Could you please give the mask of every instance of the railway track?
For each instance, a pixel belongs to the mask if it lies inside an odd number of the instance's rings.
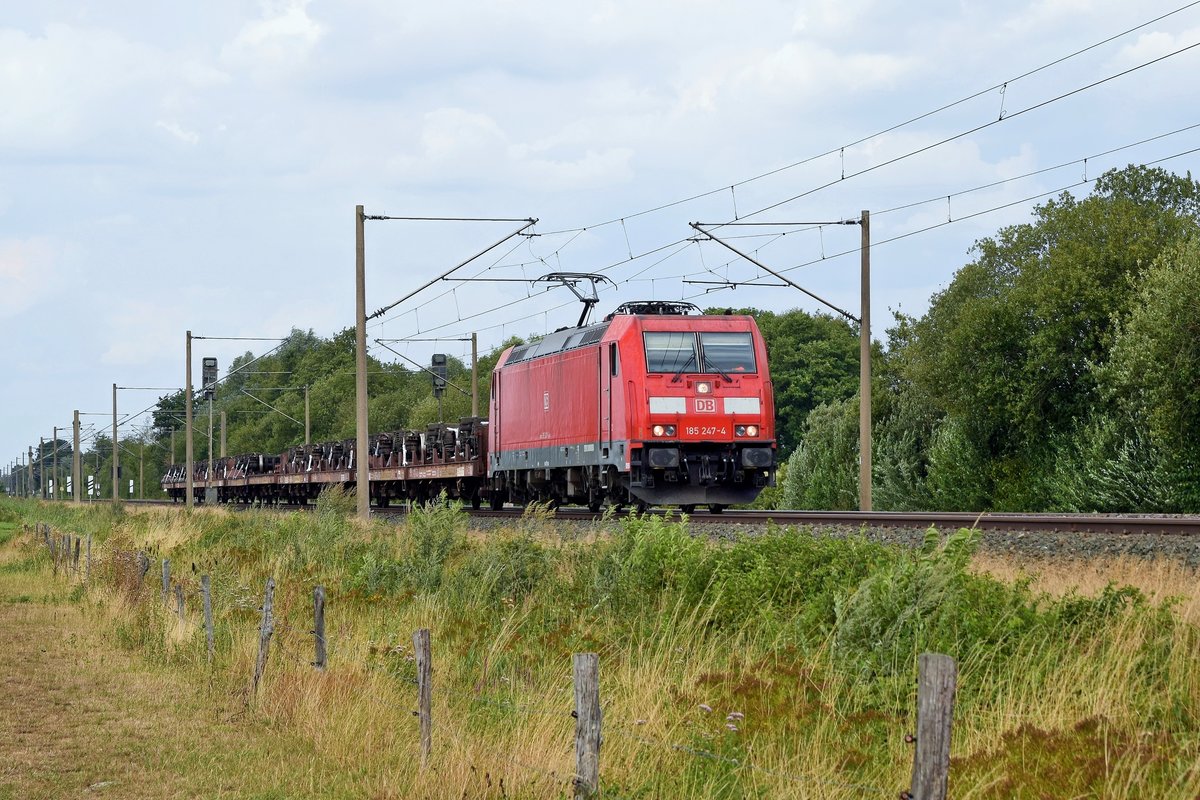
[[[1147,535],[1200,536],[1200,517],[1176,515],[1090,514],[964,512],[878,512],[777,510],[773,511],[729,510],[722,514],[696,513],[688,518],[696,525],[764,526],[772,522],[779,525],[850,528],[865,527],[875,529],[923,529],[933,527],[940,529],[975,528],[988,531],[1005,531],[1126,535]],[[562,508],[555,511],[555,519],[584,522],[598,520],[602,516],[582,509]],[[466,509],[472,517],[487,519],[515,519],[520,515],[516,507],[501,511]],[[406,512],[401,508],[374,509],[373,514],[383,517],[401,517]],[[179,506],[169,501],[128,501],[136,505]],[[280,510],[299,510],[313,506],[279,506]],[[675,514],[670,510],[654,510],[659,514]]]
[[[782,525],[842,526],[881,528],[922,528],[935,527],[940,529],[975,528],[992,531],[1065,532],[1116,534],[1123,535],[1149,534],[1190,536],[1200,534],[1200,517],[1163,515],[1069,514],[1035,514],[956,512],[901,512],[745,511],[714,515],[697,514],[690,519],[697,522],[723,521],[721,516],[729,516],[729,520],[752,524],[766,524],[769,520]]]

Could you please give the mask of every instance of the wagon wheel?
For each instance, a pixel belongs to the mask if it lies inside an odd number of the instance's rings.
[[[727,507],[727,505],[714,503],[713,504],[709,504],[708,509],[711,514],[722,514]]]
[[[684,504],[679,507],[680,514],[690,515],[694,513],[696,509],[696,504]]]
[[[496,511],[503,510],[505,502],[503,493],[493,490],[489,496],[489,503],[491,510]]]

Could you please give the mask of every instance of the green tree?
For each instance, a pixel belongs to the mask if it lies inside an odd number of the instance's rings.
[[[858,389],[859,359],[858,328],[847,321],[822,314],[811,314],[798,310],[779,313],[754,309],[734,309],[733,313],[750,315],[755,318],[766,344],[776,407],[776,429],[782,458],[786,458],[801,440],[807,416],[819,405],[856,396]],[[724,309],[709,309],[707,313],[723,313]]]
[[[1118,323],[1116,337],[1109,359],[1098,372],[1105,394],[1117,418],[1132,421],[1121,428],[1121,446],[1128,448],[1142,436],[1172,488],[1168,510],[1200,510],[1200,402],[1196,402],[1200,385],[1200,238],[1192,237],[1169,248],[1133,282],[1137,285],[1129,315]]]
[[[785,508],[846,510],[858,508],[858,402],[856,398],[821,404],[806,417],[801,443],[788,459],[781,504]]]
[[[1054,494],[1055,445],[1103,400],[1094,366],[1107,360],[1120,320],[1128,317],[1137,301],[1133,287],[1140,272],[1168,247],[1197,229],[1197,183],[1158,169],[1131,167],[1102,176],[1093,195],[1079,202],[1067,193],[1035,209],[1033,222],[1009,227],[975,244],[976,259],[962,268],[947,289],[934,296],[929,312],[914,325],[903,364],[904,377],[941,412],[953,418],[955,447],[967,447],[980,457],[985,476],[983,495],[987,504],[1001,508],[1042,508],[1052,505]]]

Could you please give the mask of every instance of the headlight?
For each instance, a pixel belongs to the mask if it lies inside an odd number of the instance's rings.
[[[701,395],[710,394],[712,391],[712,384],[709,382],[697,382],[695,386],[696,393]]]
[[[746,436],[746,426],[742,425],[736,425],[734,431],[736,436]]]
[[[676,425],[667,425],[657,424],[652,427],[652,432],[654,436],[661,437],[665,436],[672,437],[676,434]]]
[[[754,425],[750,425],[746,427],[746,435],[750,437],[755,437],[759,434],[758,426]]]

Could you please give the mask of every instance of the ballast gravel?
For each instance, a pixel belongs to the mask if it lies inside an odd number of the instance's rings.
[[[1192,567],[1200,567],[1200,537],[1187,535],[1147,534],[1114,534],[1032,531],[984,531],[980,535],[980,550],[994,554],[1008,554],[1022,559],[1089,560],[1104,557],[1130,557],[1174,560]],[[867,527],[839,525],[817,526],[804,525],[790,527],[796,534],[843,538],[859,536],[881,544],[915,547],[923,543],[927,528]],[[561,519],[527,521],[516,516],[512,519],[473,517],[471,527],[483,531],[504,528],[523,528],[548,532],[552,529],[565,536],[582,536],[612,528],[618,521],[601,522],[593,520]],[[767,526],[754,523],[741,523],[731,518],[727,521],[692,522],[689,526],[691,533],[721,541],[731,541],[744,536],[753,536],[765,532]]]

